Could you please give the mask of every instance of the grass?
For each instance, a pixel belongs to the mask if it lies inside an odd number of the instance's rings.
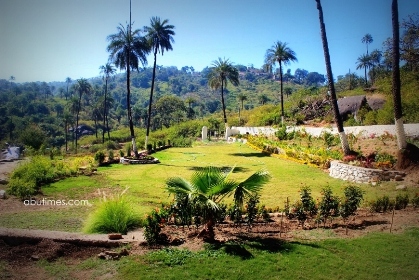
[[[48,197],[66,199],[88,199],[93,208],[83,207],[64,207],[58,211],[32,211],[23,213],[5,214],[0,215],[0,224],[11,227],[49,229],[75,231],[81,230],[81,224],[73,221],[85,220],[90,212],[95,209],[99,201],[99,192],[110,194],[117,193],[129,187],[126,193],[127,198],[133,203],[136,212],[142,217],[163,202],[168,202],[172,199],[165,190],[165,181],[170,177],[180,176],[188,180],[197,167],[202,167],[212,165],[220,167],[230,167],[236,165],[237,169],[232,175],[233,179],[241,181],[257,170],[266,169],[271,173],[272,179],[266,184],[261,193],[260,202],[269,208],[283,207],[287,198],[292,203],[299,198],[299,189],[303,186],[311,186],[313,198],[319,198],[322,188],[328,185],[332,188],[333,193],[339,196],[343,196],[343,189],[348,183],[337,179],[331,178],[327,173],[320,169],[288,160],[271,157],[252,149],[245,144],[237,143],[198,142],[191,148],[172,148],[153,154],[161,160],[161,164],[139,165],[124,165],[116,164],[109,167],[102,167],[98,169],[99,175],[74,177],[67,178],[42,188],[42,192]],[[367,206],[367,202],[385,194],[394,199],[400,191],[396,191],[394,181],[373,187],[366,184],[358,184],[365,192],[364,206]],[[414,189],[410,187],[407,192],[411,198],[414,194]],[[62,222],[67,218],[74,222]],[[227,203],[233,200],[229,197]]]
[[[259,278],[258,279],[409,279],[419,279],[419,268],[415,261],[419,256],[419,228],[408,229],[403,234],[376,233],[354,239],[335,239],[313,242],[288,242],[272,239],[244,239],[239,242],[232,242],[221,245],[209,247],[204,251],[193,252],[183,249],[166,249],[143,255],[135,255],[123,258],[117,262],[100,260],[94,257],[77,264],[66,263],[61,259],[54,263],[41,262],[37,264],[44,268],[50,275],[60,279],[69,279],[70,274],[73,278],[78,275],[89,275],[96,277],[111,275],[113,279],[238,279],[242,280]],[[56,269],[62,267],[65,263],[66,270]]]

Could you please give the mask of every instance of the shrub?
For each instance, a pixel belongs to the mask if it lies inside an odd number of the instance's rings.
[[[256,219],[257,217],[258,209],[259,197],[256,195],[252,196],[250,196],[246,205],[246,213],[247,211],[246,220],[249,227],[250,227]]]
[[[242,212],[240,208],[236,205],[234,204],[230,206],[227,211],[227,216],[228,214],[229,219],[235,223],[240,224],[242,221]]]
[[[144,235],[146,240],[149,245],[154,245],[158,243],[160,235],[161,229],[164,225],[164,221],[165,222],[159,213],[159,209],[157,208],[152,210],[151,214],[147,215],[146,218],[144,229]]]
[[[287,140],[287,134],[286,130],[287,130],[286,126],[282,126],[275,134],[278,138],[280,140]]]
[[[108,153],[108,159],[109,161],[113,161],[114,159],[114,151],[113,150],[109,150]]]
[[[344,190],[344,197],[341,203],[340,207],[339,212],[341,216],[344,220],[347,220],[350,216],[354,215],[361,202],[363,199],[363,192],[359,187],[353,186],[347,186]]]
[[[108,199],[104,199],[99,205],[93,213],[88,219],[85,225],[84,231],[88,233],[117,233],[126,234],[130,230],[140,226],[141,221],[137,214],[133,210],[131,204],[125,199],[123,195],[118,195],[112,197]]]
[[[339,198],[333,195],[332,191],[330,187],[327,187],[322,190],[322,198],[318,205],[319,211],[320,220],[323,221],[324,225],[325,225],[327,218],[331,217],[338,216],[339,212]]]
[[[398,210],[405,209],[407,206],[409,202],[409,197],[407,193],[403,194],[402,195],[401,193],[397,195],[395,201],[395,209]]]
[[[415,209],[418,208],[419,208],[419,193],[414,194],[416,195],[411,199],[411,202],[413,206]]]
[[[317,208],[314,200],[312,196],[311,195],[311,191],[310,187],[306,186],[304,186],[300,191],[300,197],[304,212],[305,211],[308,217],[309,216],[315,216],[317,213]]]
[[[105,158],[105,155],[103,151],[98,151],[97,153],[96,151],[94,158],[96,162],[98,162],[99,165],[103,163]]]

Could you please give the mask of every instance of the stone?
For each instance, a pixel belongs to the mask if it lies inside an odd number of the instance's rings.
[[[399,175],[396,175],[394,178],[395,181],[403,181],[403,176]]]
[[[0,199],[5,199],[6,198],[6,194],[5,190],[0,190]]]
[[[0,184],[3,185],[7,185],[8,183],[8,181],[6,179],[0,178]]]
[[[404,185],[398,185],[397,187],[396,185],[396,190],[405,190],[408,188]]]
[[[31,255],[30,259],[31,258],[32,259],[30,260],[37,261],[41,258],[37,255]]]
[[[108,238],[111,240],[115,240],[122,239],[122,235],[118,233],[110,233],[112,234],[108,234]]]

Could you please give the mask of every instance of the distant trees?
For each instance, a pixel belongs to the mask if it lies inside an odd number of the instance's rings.
[[[237,69],[232,64],[228,59],[224,59],[218,58],[218,60],[213,61],[212,66],[209,73],[207,77],[209,86],[214,90],[221,89],[221,98],[225,129],[228,129],[228,125],[226,113],[226,109],[224,97],[224,92],[227,86],[228,81],[232,83],[235,86],[239,85],[239,73]]]
[[[104,92],[103,113],[103,122],[102,139],[102,143],[104,143],[105,139],[105,127],[108,134],[108,141],[110,138],[109,126],[108,117],[108,100],[107,96],[108,86],[108,82],[110,77],[115,74],[116,70],[110,63],[106,63],[105,65],[100,66],[100,72],[103,76],[104,81],[105,79]]]
[[[290,64],[293,61],[297,61],[296,55],[294,51],[289,48],[285,42],[277,41],[271,48],[266,51],[265,60],[266,64],[274,65],[275,63],[279,63],[280,82],[281,106],[281,124],[284,125],[284,117],[283,94],[283,76],[282,66]]]
[[[65,81],[67,85],[67,89],[65,97],[65,100],[70,97],[69,92],[69,86],[72,82],[72,79],[69,77],[67,77]]]
[[[92,91],[92,87],[88,81],[87,80],[87,79],[82,78],[77,80],[76,89],[79,94],[77,104],[76,120],[75,137],[75,151],[77,154],[77,148],[78,132],[79,120],[79,116],[81,108],[81,101],[83,94],[88,94]]]
[[[110,59],[118,68],[126,70],[126,81],[127,93],[126,95],[127,111],[133,151],[136,157],[138,157],[138,150],[136,145],[134,129],[132,117],[131,104],[130,77],[130,73],[131,69],[135,69],[138,71],[140,61],[144,66],[147,62],[146,55],[150,52],[150,47],[145,38],[146,37],[141,36],[141,30],[137,29],[133,31],[131,22],[125,27],[121,24],[117,27],[118,31],[117,33],[109,35],[107,39],[110,42],[107,48],[108,52],[110,52]]]
[[[367,69],[369,69],[373,66],[371,58],[371,56],[367,54],[364,54],[357,58],[357,64],[356,69],[364,69],[365,81],[365,85],[369,84],[368,83],[367,76]]]
[[[173,49],[171,44],[175,42],[174,41],[173,37],[176,33],[172,30],[175,28],[173,25],[168,24],[168,20],[166,19],[162,21],[159,17],[152,17],[150,22],[150,26],[145,26],[144,30],[147,34],[146,36],[148,45],[153,52],[154,59],[152,80],[150,94],[149,106],[147,123],[147,127],[145,143],[145,148],[147,148],[150,127],[151,115],[152,103],[155,80],[156,72],[157,52],[161,52],[162,56],[164,53],[164,51],[168,51]]]

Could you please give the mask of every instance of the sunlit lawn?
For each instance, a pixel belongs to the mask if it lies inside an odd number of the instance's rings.
[[[165,190],[165,182],[169,177],[178,176],[188,179],[197,167],[202,167],[211,165],[219,167],[228,167],[237,166],[231,177],[238,180],[244,180],[254,172],[263,169],[268,170],[273,177],[263,189],[261,193],[260,203],[269,208],[278,208],[283,209],[287,196],[291,204],[299,198],[299,189],[303,186],[311,186],[313,198],[320,198],[321,189],[329,185],[336,195],[342,196],[343,187],[350,183],[329,177],[328,173],[318,168],[287,160],[271,157],[240,143],[229,144],[225,143],[208,142],[206,143],[197,143],[191,148],[171,148],[152,155],[161,160],[161,164],[136,165],[127,165],[115,164],[109,167],[100,167],[98,171],[99,175],[89,177],[85,176],[74,177],[63,180],[42,188],[43,193],[46,197],[61,199],[88,199],[92,207],[80,206],[57,208],[51,210],[33,211],[29,214],[24,212],[4,214],[0,215],[0,222],[3,226],[23,228],[35,228],[76,231],[81,230],[82,222],[104,196],[120,193],[127,188],[126,195],[133,203],[134,208],[142,216],[153,208],[160,206],[160,202],[168,202],[172,199]],[[364,207],[367,205],[367,201],[386,194],[394,198],[396,194],[395,183],[388,183],[373,187],[367,184],[358,185],[365,191]],[[66,214],[74,219],[67,223],[62,222]],[[227,198],[227,203],[231,203],[231,198]]]

